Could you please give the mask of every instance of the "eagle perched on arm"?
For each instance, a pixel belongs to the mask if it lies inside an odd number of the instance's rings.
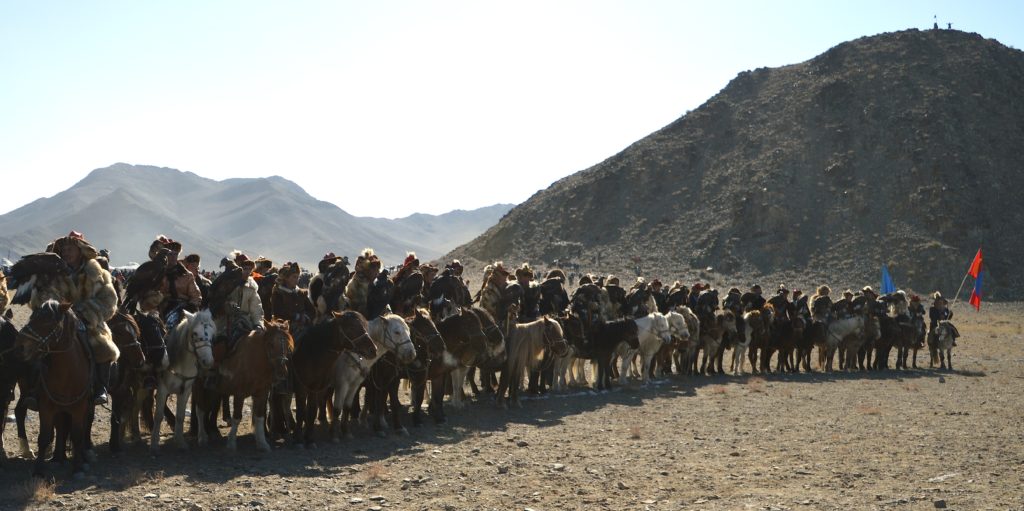
[[[144,263],[138,267],[128,281],[120,309],[123,312],[131,313],[141,298],[151,291],[160,291],[163,287],[168,268],[170,249],[161,246],[156,253],[153,259]]]
[[[212,282],[210,290],[203,302],[201,308],[203,309],[208,308],[215,316],[219,316],[225,313],[224,307],[231,293],[246,282],[248,278],[242,268],[234,261],[224,257],[219,264],[226,269]]]
[[[45,252],[24,256],[10,268],[7,278],[7,288],[16,290],[15,296],[11,298],[11,304],[23,305],[30,302],[33,287],[40,279],[51,279],[61,275],[67,276],[71,274],[71,270],[62,258],[55,253]]]

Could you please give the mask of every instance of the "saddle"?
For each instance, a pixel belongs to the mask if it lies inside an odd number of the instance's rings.
[[[227,330],[226,335],[217,336],[214,340],[212,348],[215,364],[219,363],[233,354],[241,338],[249,335],[255,327],[244,313],[236,306],[229,311],[227,319]]]

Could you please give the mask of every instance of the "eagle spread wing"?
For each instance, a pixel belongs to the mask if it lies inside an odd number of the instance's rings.
[[[44,252],[25,256],[11,267],[7,277],[8,289],[17,290],[11,301],[12,304],[27,304],[31,298],[32,288],[39,279],[53,278],[58,275],[70,275],[71,270],[58,254],[50,252]]]

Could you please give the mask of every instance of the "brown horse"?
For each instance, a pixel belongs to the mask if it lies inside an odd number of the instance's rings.
[[[430,415],[439,423],[445,422],[442,403],[445,390],[446,377],[450,372],[452,383],[452,407],[462,408],[463,386],[469,368],[488,359],[487,348],[488,340],[478,316],[469,310],[461,309],[459,313],[445,318],[436,324],[446,345],[446,352],[441,358],[432,361],[428,374],[431,384],[432,393],[429,408]]]
[[[344,352],[349,350],[366,357],[377,357],[377,348],[367,331],[368,325],[362,315],[352,311],[341,313],[332,313],[331,319],[319,323],[310,327],[299,339],[288,371],[295,391],[296,411],[295,442],[300,445],[304,444],[308,447],[315,447],[313,440],[314,421],[321,404],[326,402],[328,391],[334,380],[334,366],[339,356]]]
[[[38,439],[37,454],[33,475],[44,476],[45,458],[56,433],[57,445],[64,445],[70,433],[73,451],[73,474],[75,478],[83,478],[85,467],[85,448],[89,431],[90,393],[92,388],[93,366],[86,341],[78,335],[79,321],[71,309],[71,304],[48,300],[33,311],[28,322],[19,333],[17,341],[26,361],[40,360],[40,371],[38,385],[39,394],[38,398],[40,426]],[[53,461],[66,461],[65,449],[56,449]]]
[[[264,320],[264,331],[254,331],[238,341],[234,350],[226,356],[217,367],[218,378],[216,387],[198,390],[194,395],[199,416],[203,417],[206,409],[219,403],[221,398],[232,397],[233,411],[230,420],[231,428],[227,442],[227,448],[235,451],[237,447],[237,430],[241,421],[243,404],[247,397],[252,397],[252,425],[258,451],[270,451],[265,435],[267,408],[271,388],[275,383],[284,381],[288,376],[288,361],[294,349],[294,343],[289,331],[289,322],[274,319],[270,321]],[[205,445],[208,441],[204,421],[200,420],[198,424],[198,444]]]
[[[145,353],[141,342],[142,330],[133,316],[119,311],[106,323],[112,333],[113,340],[120,353],[109,382],[110,394],[112,399],[111,408],[110,449],[114,452],[120,451],[120,441],[124,433],[125,404],[133,402],[135,393],[141,386],[140,372],[146,364]],[[92,445],[90,437],[87,441],[87,450],[91,450]]]

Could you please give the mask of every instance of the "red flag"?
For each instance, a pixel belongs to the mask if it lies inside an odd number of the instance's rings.
[[[976,310],[980,311],[980,307],[982,298],[982,279],[980,273],[975,281],[975,285],[970,298],[969,303],[974,306]]]
[[[979,274],[980,274],[982,262],[982,250],[979,246],[979,250],[976,255],[970,267],[968,274],[977,279]]]

